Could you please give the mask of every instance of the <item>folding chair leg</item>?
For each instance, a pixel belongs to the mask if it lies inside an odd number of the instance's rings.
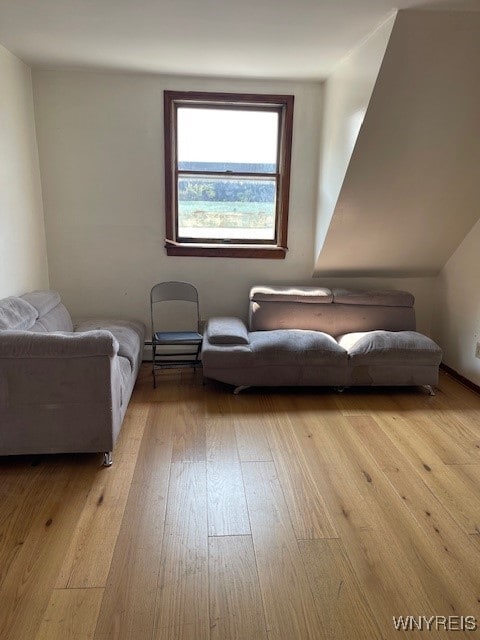
[[[156,348],[154,344],[152,344],[152,368],[153,384],[153,388],[156,389],[156,385],[155,366],[156,352]]]

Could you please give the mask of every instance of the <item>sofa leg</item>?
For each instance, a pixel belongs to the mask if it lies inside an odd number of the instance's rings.
[[[233,393],[236,395],[240,394],[240,392],[246,389],[250,388],[250,385],[239,385],[241,386],[237,386],[234,390]]]
[[[433,385],[425,384],[427,385],[422,385],[422,388],[426,390],[430,396],[434,396],[437,394],[432,386]]]
[[[103,466],[108,467],[112,466],[113,462],[112,450],[107,452],[104,452],[103,457],[104,455],[103,462]]]

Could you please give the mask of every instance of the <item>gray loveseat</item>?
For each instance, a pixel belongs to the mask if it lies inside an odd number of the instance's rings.
[[[415,331],[414,297],[409,293],[401,291],[360,291],[306,287],[275,287],[257,286],[250,291],[248,328],[239,318],[213,318],[208,322],[203,344],[202,355],[204,376],[237,386],[236,392],[247,386],[312,385],[341,387],[383,385],[426,385],[432,394],[432,386],[438,383],[438,371],[442,355],[440,347],[429,338]]]
[[[120,430],[141,362],[146,327],[141,322],[104,319],[87,319],[74,324],[58,293],[51,291],[36,291],[20,297],[11,297],[0,300],[0,455],[61,453],[70,452],[103,452],[105,465],[111,464],[111,453]]]

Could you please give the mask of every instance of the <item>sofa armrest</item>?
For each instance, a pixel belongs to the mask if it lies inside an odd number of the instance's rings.
[[[222,345],[249,344],[248,331],[244,323],[240,318],[232,317],[217,317],[209,320],[207,326],[206,335],[209,342],[216,345]]]
[[[117,341],[108,330],[96,330],[82,333],[56,332],[40,333],[25,331],[0,331],[0,358],[65,358],[101,356],[114,357],[118,352],[119,346]]]
[[[123,358],[117,357],[118,344],[109,331],[88,332],[80,334],[60,333],[8,332],[0,332],[0,451],[2,455],[70,452],[111,451],[115,442],[129,395],[126,381],[122,371]]]
[[[36,406],[38,411],[55,412],[57,407],[69,405],[80,415],[85,410],[88,415],[94,405],[105,416],[111,413],[117,401],[112,401],[113,396],[120,396],[120,385],[119,358],[114,356],[118,351],[118,343],[109,331],[93,331],[80,334],[68,333],[40,333],[17,331],[0,332],[0,414],[4,411],[24,411],[20,407]]]

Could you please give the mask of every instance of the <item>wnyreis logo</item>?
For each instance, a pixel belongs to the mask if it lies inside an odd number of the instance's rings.
[[[406,616],[393,617],[393,623],[395,630],[412,631],[416,630],[429,631],[435,630],[456,631],[476,631],[478,627],[475,616],[424,616],[426,615],[416,616],[408,615]]]

